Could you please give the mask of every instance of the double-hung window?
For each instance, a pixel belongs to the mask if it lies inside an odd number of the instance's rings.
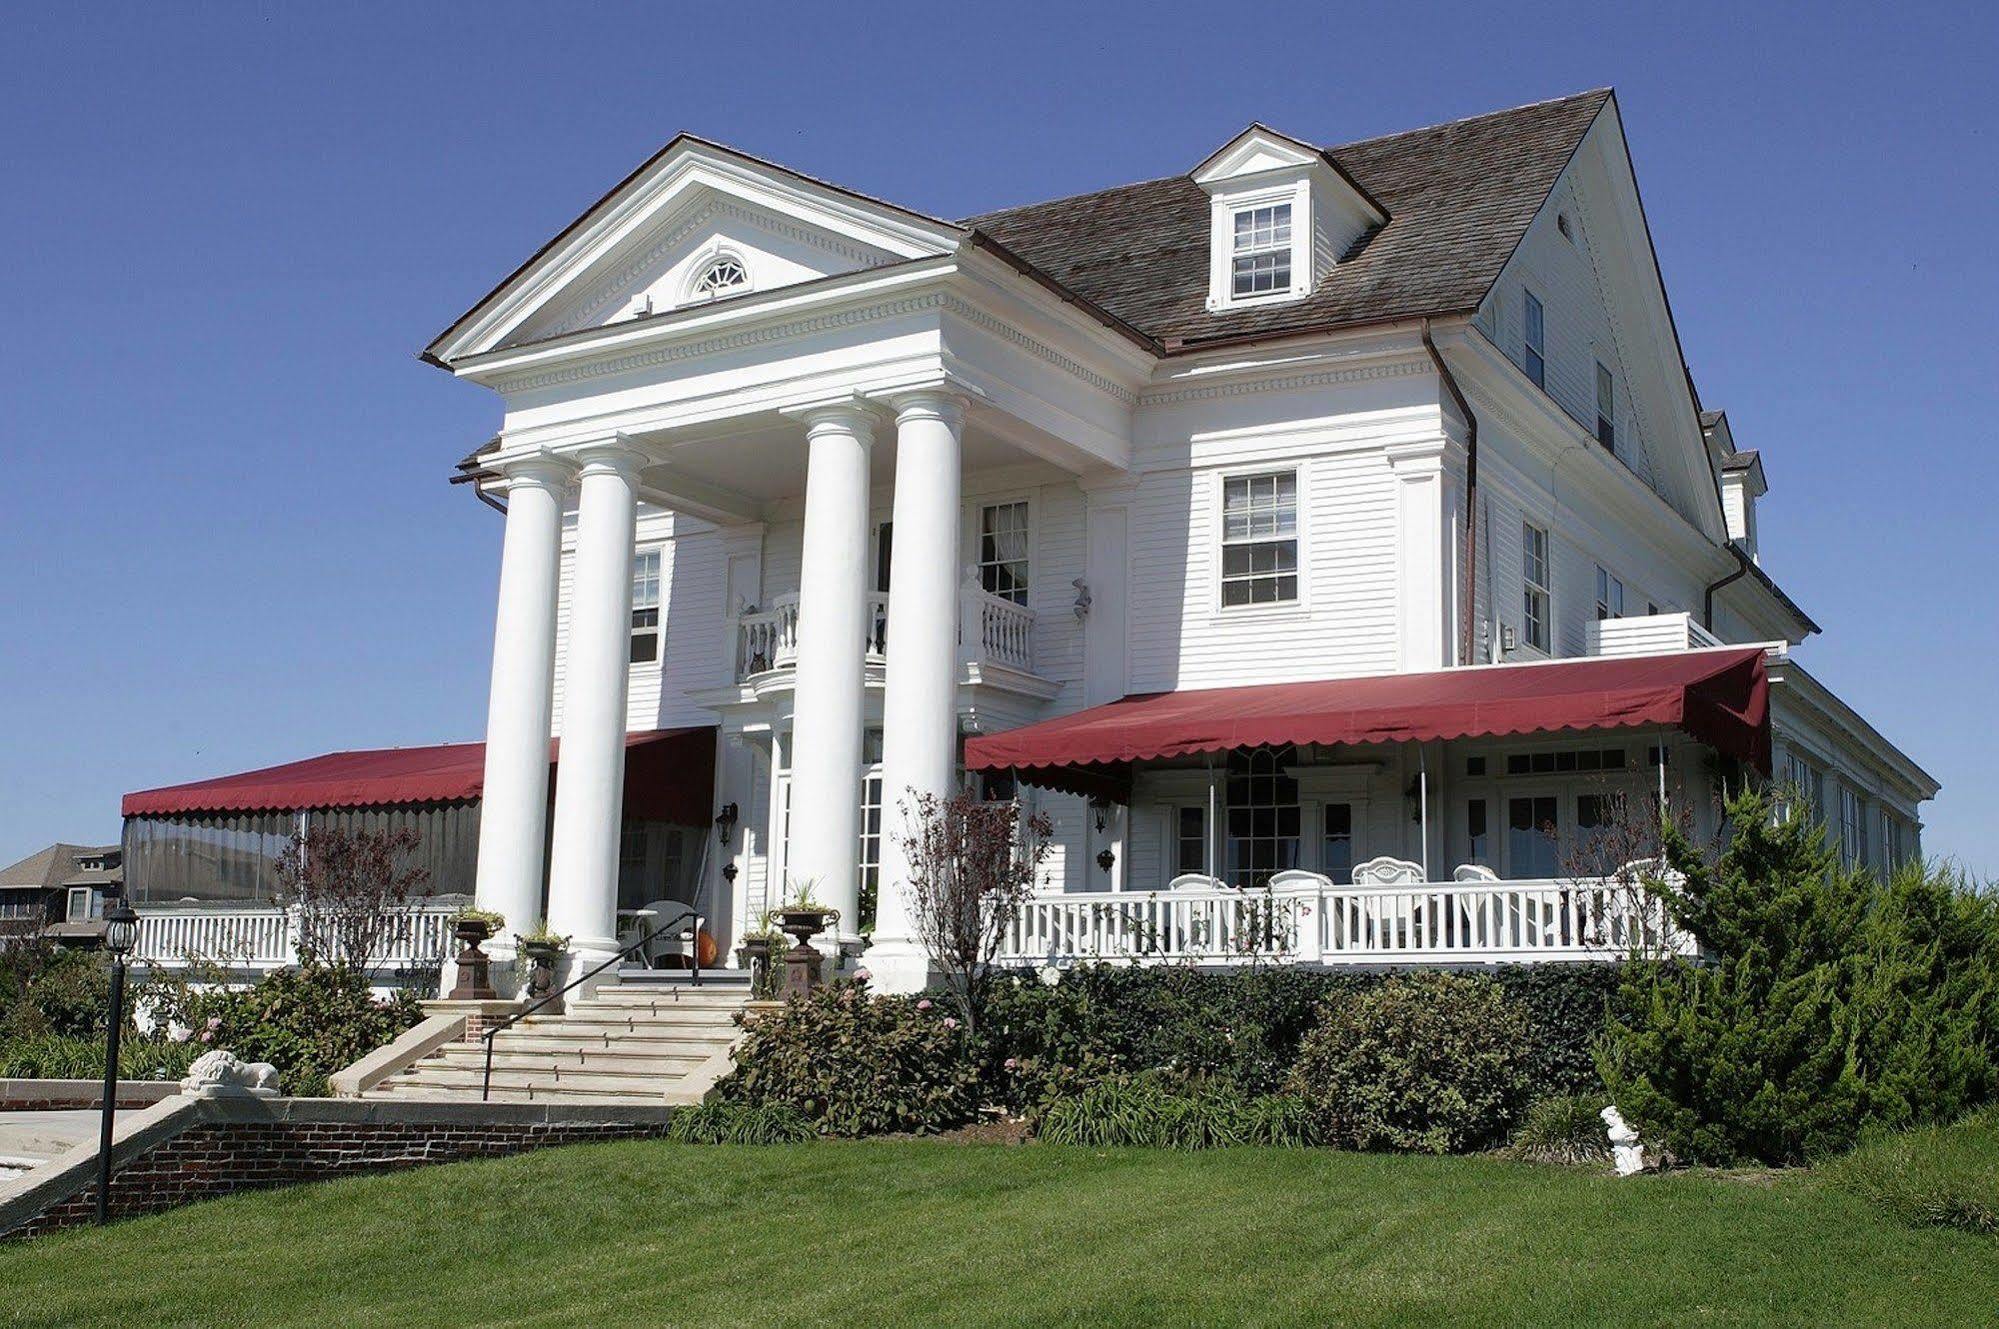
[[[650,663],[658,661],[661,653],[660,605],[661,553],[658,549],[639,551],[634,557],[633,572],[631,626],[629,660],[633,663]]]
[[[1209,870],[1207,839],[1207,808],[1195,805],[1184,805],[1174,808],[1174,859],[1175,875],[1206,874]]]
[[[1549,652],[1551,642],[1550,601],[1550,542],[1547,530],[1523,522],[1522,568],[1523,580],[1523,637],[1528,646],[1544,652]]]
[[[1595,569],[1596,589],[1595,616],[1598,621],[1624,617],[1624,587],[1620,580],[1598,564]]]
[[[1298,568],[1298,503],[1296,470],[1225,478],[1223,485],[1223,508],[1221,602],[1224,607],[1296,602],[1299,597]]]
[[[1596,365],[1596,440],[1609,451],[1615,453],[1615,417],[1614,380],[1608,368],[1599,361]]]
[[[983,505],[980,520],[979,570],[980,584],[986,592],[1024,606],[1028,597],[1030,563],[1029,504],[1025,501]]]
[[[1544,321],[1544,313],[1541,301],[1533,292],[1524,292],[1524,365],[1528,378],[1538,386],[1545,388]]]
[[[1353,805],[1349,803],[1327,803],[1323,809],[1323,831],[1320,871],[1337,885],[1351,882],[1354,863],[1354,828]]]
[[[1234,213],[1231,258],[1231,295],[1237,299],[1288,293],[1292,285],[1292,204],[1284,203],[1240,209]]]

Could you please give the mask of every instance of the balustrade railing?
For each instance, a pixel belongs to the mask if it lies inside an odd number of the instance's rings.
[[[1031,673],[1034,612],[974,585],[960,589],[960,656],[968,662],[999,665]],[[796,661],[799,597],[795,592],[772,597],[768,605],[737,616],[737,680],[795,666]],[[872,592],[866,598],[865,652],[874,661],[886,658],[889,596]]]
[[[239,908],[143,907],[138,908],[139,933],[133,960],[154,968],[183,968],[210,963],[229,968],[253,970],[277,969],[298,961],[296,918],[276,906],[248,906]],[[451,918],[462,908],[460,903],[418,905],[410,910],[407,925],[388,930],[380,954],[368,958],[367,967],[378,969],[414,967],[438,963],[449,953],[452,934]]]
[[[1016,964],[1103,961],[1138,963],[1412,963],[1616,959],[1633,952],[1691,954],[1693,939],[1673,928],[1661,903],[1636,882],[1615,879],[1447,882],[1384,886],[1343,886],[1318,878],[1267,889],[1240,890],[1221,885],[1150,892],[1037,893],[1021,906],[1001,957]]]

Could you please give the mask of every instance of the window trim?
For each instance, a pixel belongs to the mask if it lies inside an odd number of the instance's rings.
[[[1596,426],[1595,433],[1596,441],[1613,456],[1617,454],[1616,440],[1615,393],[1614,377],[1606,364],[1600,359],[1595,361],[1596,376],[1595,393]]]
[[[1595,564],[1595,594],[1594,611],[1597,622],[1625,617],[1626,588],[1623,581],[1599,562]]]
[[[739,252],[732,248],[724,246],[705,251],[688,269],[682,292],[681,305],[686,306],[707,304],[753,291],[755,287],[754,274],[749,264]],[[703,291],[703,285],[709,275],[725,263],[733,263],[742,274],[742,280],[714,291]]]
[[[1287,199],[1263,201],[1232,207],[1228,214],[1228,293],[1232,303],[1259,303],[1278,297],[1288,296],[1296,287],[1294,230],[1297,214],[1293,201]],[[1241,261],[1281,256],[1283,282],[1266,290],[1242,290],[1239,286],[1240,273],[1238,266]],[[1256,213],[1269,212],[1272,239],[1255,244]],[[1250,217],[1251,243],[1245,248],[1241,234],[1241,222]],[[1279,222],[1276,214],[1282,212],[1283,239],[1275,238]]]
[[[1299,300],[1311,295],[1316,279],[1314,203],[1309,181],[1301,179],[1251,188],[1218,191],[1210,196],[1209,287],[1207,306],[1210,312],[1270,305]],[[1290,275],[1289,286],[1273,291],[1240,296],[1234,295],[1234,218],[1240,212],[1276,205],[1291,206]]]
[[[1523,287],[1523,345],[1522,368],[1531,382],[1546,392],[1545,305],[1532,289]]]
[[[1521,647],[1548,655],[1553,655],[1554,601],[1552,591],[1554,558],[1552,536],[1547,527],[1537,525],[1529,518],[1523,516],[1520,567],[1522,599]],[[1530,575],[1530,533],[1540,536],[1541,558],[1541,581],[1535,582]],[[1542,640],[1534,641],[1533,628],[1534,617],[1530,612],[1530,603],[1535,595],[1539,597]]]
[[[1310,601],[1308,569],[1308,462],[1302,460],[1216,470],[1211,493],[1213,508],[1210,546],[1213,557],[1211,608],[1218,617],[1290,616],[1306,611]],[[1226,498],[1228,483],[1288,473],[1294,478],[1294,531],[1290,537],[1295,547],[1296,596],[1292,599],[1231,605],[1225,604],[1225,550],[1230,542],[1226,535]],[[1276,536],[1234,542],[1244,544],[1271,543],[1287,537]]]
[[[635,548],[633,558],[633,583],[629,613],[627,667],[659,669],[663,666],[665,642],[664,600],[667,562],[664,557],[665,544]],[[650,609],[654,622],[643,627],[637,622],[639,615],[648,611],[640,601],[637,585],[641,561],[649,557],[656,561],[657,567],[653,575],[654,593]],[[645,633],[653,637],[653,655],[648,659],[633,658],[633,650]]]
[[[1038,527],[1036,506],[1032,494],[979,496],[972,499],[971,532],[975,556],[973,565],[976,584],[985,590],[985,569],[989,566],[984,558],[985,515],[989,510],[1017,506],[1025,509],[1027,542],[1025,596],[1017,604],[1024,608],[1030,606],[1036,582],[1035,559]],[[1003,599],[1009,598],[996,592],[989,592]]]

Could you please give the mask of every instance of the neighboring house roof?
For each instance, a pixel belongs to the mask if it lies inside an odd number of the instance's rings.
[[[1238,311],[1209,312],[1210,197],[1188,176],[1178,176],[980,215],[963,222],[1030,261],[1051,279],[1169,348],[1249,337],[1273,337],[1345,325],[1472,312],[1480,305],[1612,92],[1601,90],[1327,149],[1327,154],[1388,211],[1391,220],[1363,237],[1309,297],[1286,305]]]
[[[80,869],[77,862],[78,857],[100,856],[117,852],[120,846],[93,846],[56,843],[0,871],[0,889],[15,888],[53,889],[70,884],[100,884],[123,879],[120,869]]]

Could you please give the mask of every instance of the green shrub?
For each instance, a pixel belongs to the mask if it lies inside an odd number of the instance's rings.
[[[1300,1147],[1319,1142],[1312,1110],[1300,1099],[1282,1095],[1248,1096],[1226,1085],[1172,1084],[1160,1074],[1106,1079],[1049,1106],[1040,1123],[1039,1138],[1046,1143],[1107,1147],[1138,1147],[1197,1149],[1246,1145]]]
[[[0,1038],[0,1078],[101,1080],[104,1073],[104,1036],[82,1037],[42,1034],[29,1036]],[[177,1081],[185,1076],[189,1063],[205,1049],[196,1044],[158,1039],[129,1038],[121,1042],[119,1062],[121,1079]]]
[[[1529,1029],[1526,1011],[1489,978],[1441,972],[1416,972],[1391,976],[1372,988],[1331,997],[1321,1008],[1319,1024],[1305,1037],[1291,1079],[1292,1090],[1311,1105],[1328,1142],[1363,1149],[1389,1149],[1444,1153],[1479,1148],[1502,1139],[1515,1120],[1528,1091],[1522,1051]]]
[[[1991,1099],[1999,1075],[1999,902],[1948,873],[1908,864],[1886,881],[1842,866],[1816,823],[1802,817],[1773,820],[1767,800],[1751,792],[1730,803],[1727,847],[1712,864],[1669,827],[1666,852],[1686,884],[1667,900],[1678,921],[1703,943],[1701,961],[1626,966],[1600,1062],[1603,1078],[1621,1108],[1683,1161],[1796,1163],[1844,1151],[1868,1129],[1894,1129],[1949,1120]]]
[[[929,1133],[959,1126],[973,1117],[980,1105],[979,1068],[959,1021],[933,1000],[871,995],[859,982],[824,985],[750,1025],[736,1053],[734,1070],[718,1086],[726,1100],[756,1106],[789,1105],[830,1135],[854,1137],[887,1133]]]
[[[1875,1138],[1827,1167],[1827,1179],[1913,1227],[1946,1227],[1999,1235],[1999,1111],[1989,1110],[1949,1126],[1929,1126]]]
[[[1486,971],[1527,1013],[1529,1038],[1522,1048],[1523,1069],[1536,1093],[1551,1095],[1598,1093],[1603,1087],[1596,1063],[1598,1049],[1621,979],[1621,964],[1594,963],[1501,965]]]
[[[21,1037],[51,1036],[103,1039],[109,998],[109,961],[103,952],[64,948],[42,943],[9,946],[3,1010],[0,1014],[0,1034]],[[128,1022],[131,987],[127,987]]]
[[[197,1052],[222,1047],[247,1062],[268,1062],[278,1069],[282,1091],[293,1096],[325,1096],[329,1075],[389,1042],[423,1018],[416,998],[403,990],[385,999],[375,999],[362,972],[343,966],[313,965],[273,972],[248,990],[202,993],[190,1000],[184,1017],[193,1028]]]
[[[709,1144],[779,1144],[811,1141],[818,1137],[813,1123],[791,1105],[778,1103],[759,1105],[717,1100],[675,1111],[669,1123],[668,1137],[679,1142]]]
[[[1581,1094],[1544,1098],[1532,1104],[1526,1112],[1509,1148],[1513,1156],[1524,1161],[1573,1165],[1606,1163],[1611,1159],[1606,1125],[1600,1114],[1609,1102],[1602,1094]]]
[[[980,1052],[998,1097],[1013,1109],[1030,1113],[1108,1076],[1161,1069],[1187,1076],[1227,1081],[1251,1096],[1276,1092],[1285,1084],[1301,1043],[1326,998],[1373,989],[1386,975],[1274,966],[1217,972],[1170,966],[1146,968],[1091,964],[1068,971],[1051,987],[1028,973],[993,986],[982,1031]],[[1594,1066],[1595,1045],[1602,1035],[1608,998],[1616,991],[1618,965],[1499,965],[1485,970],[1527,1009],[1528,1038],[1520,1050],[1525,1071],[1542,1092],[1584,1092],[1600,1087]]]

